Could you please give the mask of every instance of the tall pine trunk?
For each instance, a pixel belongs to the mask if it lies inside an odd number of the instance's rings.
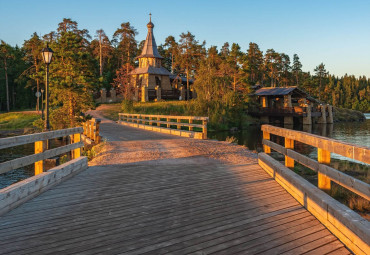
[[[102,43],[101,34],[99,34],[99,59],[100,71],[100,75],[101,77],[103,73],[102,58]]]
[[[187,82],[187,100],[191,99],[190,98],[190,89],[189,84],[190,86],[189,81],[189,70],[190,69],[186,68],[186,72]]]
[[[5,74],[6,90],[7,106],[7,112],[11,111],[10,110],[9,99],[9,89],[8,82],[7,67],[7,62],[5,57],[4,59],[4,66]]]
[[[72,97],[71,93],[69,93],[69,115],[70,123],[70,127],[74,127],[74,108],[73,95]]]
[[[36,110],[38,114],[40,109],[39,104],[40,98],[38,97],[37,98]],[[40,87],[39,80],[37,77],[36,81],[37,87],[37,92],[41,91],[40,90]],[[36,74],[38,74],[38,68],[37,61],[35,58],[35,62]]]

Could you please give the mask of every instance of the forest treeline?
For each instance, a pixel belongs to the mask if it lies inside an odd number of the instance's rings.
[[[62,126],[72,126],[78,114],[93,105],[92,93],[103,88],[109,89],[113,86],[125,89],[130,86],[128,73],[137,66],[136,56],[140,53],[145,41],[137,42],[138,31],[128,22],[122,23],[110,37],[101,29],[96,31],[92,37],[86,29],[79,28],[77,22],[70,19],[63,19],[56,30],[42,36],[35,33],[20,46],[12,46],[1,40],[0,51],[0,111],[35,108],[37,104],[35,92],[45,88],[45,65],[42,60],[41,51],[47,44],[54,50],[53,61],[50,66],[50,76],[52,119],[60,121]],[[256,43],[250,43],[247,51],[242,51],[237,43],[226,43],[219,49],[215,46],[206,47],[205,41],[199,42],[191,32],[181,33],[177,41],[174,36],[168,36],[163,44],[158,46],[159,53],[164,57],[163,64],[165,68],[188,79],[194,79],[194,86],[200,98],[207,102],[220,102],[231,110],[239,102],[247,102],[252,86],[259,85],[267,87],[299,86],[321,101],[337,106],[366,112],[370,111],[370,79],[363,76],[357,77],[350,75],[339,77],[330,74],[322,62],[311,72],[304,72],[298,54],[292,56],[269,49],[263,52]]]

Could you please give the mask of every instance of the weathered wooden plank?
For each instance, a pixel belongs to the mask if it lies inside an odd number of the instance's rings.
[[[317,240],[325,239],[326,237],[330,237],[336,239],[327,229],[323,229],[321,225],[321,228],[317,226],[317,231],[311,231],[314,229],[307,229],[303,231],[296,236],[293,233],[287,236],[283,236],[281,239],[284,239],[284,243],[281,245],[276,245],[279,243],[280,239],[276,239],[269,243],[265,246],[259,247],[255,247],[254,250],[256,252],[260,252],[268,254],[268,253],[283,254],[290,253],[291,249],[299,248],[307,244],[309,245]],[[293,255],[301,254],[299,250]],[[321,254],[320,252],[316,254]],[[307,231],[309,231],[307,235]]]
[[[43,200],[37,203],[31,203],[27,210],[23,210],[17,214],[20,216],[10,222],[14,222],[18,221],[21,223],[25,221],[22,218],[23,213],[28,216],[36,215],[41,212],[45,212],[46,216],[39,220],[44,222],[50,218],[59,215],[60,211],[58,209],[63,206],[72,206],[76,209],[83,208],[88,206],[88,210],[92,210],[99,209],[103,206],[110,206],[116,208],[133,208],[142,205],[142,203],[146,203],[148,207],[167,206],[176,201],[179,196],[183,197],[187,195],[196,196],[196,200],[190,200],[184,199],[184,202],[192,202],[197,203],[199,199],[201,201],[208,199],[210,197],[218,196],[223,199],[227,195],[231,196],[230,191],[226,192],[222,192],[221,190],[217,190],[210,192],[193,187],[195,190],[192,194],[183,190],[175,192],[174,188],[173,196],[166,195],[168,191],[164,190],[156,191],[157,200],[153,201],[151,196],[136,193],[120,192],[113,197],[105,196],[97,196],[85,201],[81,201],[81,198],[70,201],[67,196],[59,199],[63,199],[64,202],[59,202],[52,205],[46,205],[47,201]],[[269,189],[259,189],[254,186],[247,187],[256,191],[248,193],[248,198],[253,199],[259,196],[265,196],[266,194],[275,195],[278,191],[276,187],[265,184]],[[123,196],[127,197],[127,200],[121,201]],[[141,202],[130,200],[135,198]],[[225,190],[232,187],[225,186]],[[243,190],[234,190],[240,192]],[[84,195],[89,194],[87,191]],[[122,203],[117,204],[120,200]],[[111,193],[114,193],[112,189]],[[155,191],[151,191],[153,194]],[[240,196],[240,193],[236,195]]]
[[[304,254],[307,255],[312,255],[323,254],[327,254],[331,252],[338,251],[338,249],[342,249],[346,251],[345,255],[346,254],[350,254],[347,249],[344,248],[342,243],[340,241],[336,240],[333,240],[335,241],[323,245],[318,248],[314,248]],[[338,254],[340,254],[339,252]]]
[[[287,129],[277,127],[269,125],[262,125],[261,130],[276,135],[284,137],[291,139],[328,151],[356,160],[369,164],[370,164],[370,148],[365,146],[360,146],[348,143],[343,142],[333,139],[311,134],[304,132]]]
[[[17,137],[1,138],[0,141],[0,149],[2,149],[16,146],[31,143],[33,143],[37,141],[41,141],[66,136],[77,133],[82,133],[84,128],[80,127],[75,127],[77,128],[73,128],[60,130],[46,132],[27,135],[15,136]]]
[[[204,231],[198,232],[193,235],[189,235],[161,244],[157,245],[149,252],[152,254],[166,254],[176,252],[184,254],[189,253],[194,253],[195,251],[204,249],[212,245],[216,241],[213,239],[221,240],[220,243],[225,241],[228,236],[231,240],[231,234],[243,231],[247,231],[250,233],[260,232],[275,226],[283,224],[286,222],[293,221],[299,218],[307,217],[308,213],[301,210],[279,210],[268,218],[264,215],[251,217],[237,222],[220,226],[220,227]]]
[[[316,172],[318,171],[319,167],[319,163],[316,161],[293,150],[288,149],[287,151],[287,155],[292,158],[299,163],[307,167]]]
[[[211,229],[215,227],[215,224],[222,225],[224,220],[233,219],[237,221],[241,219],[234,215],[245,215],[246,211],[250,212],[254,216],[257,212],[261,213],[269,210],[265,205],[261,205],[259,209],[248,210],[248,207],[254,208],[252,204],[247,207],[227,207],[220,205],[219,209],[213,208],[213,209],[203,213],[198,217],[194,215],[190,218],[181,216],[175,218],[173,224],[165,224],[165,222],[172,222],[171,218],[166,220],[167,215],[164,215],[164,222],[156,222],[155,218],[150,222],[156,225],[150,226],[144,222],[139,220],[144,225],[138,226],[138,222],[127,222],[132,224],[133,229],[123,235],[123,229],[127,229],[127,225],[126,221],[122,221],[120,226],[117,226],[116,221],[111,222],[109,229],[105,229],[104,233],[98,232],[94,234],[83,234],[79,239],[69,238],[69,235],[51,235],[44,240],[49,244],[42,247],[50,253],[54,247],[64,250],[71,247],[75,253],[78,247],[85,245],[89,248],[94,247],[109,246],[111,250],[114,246],[122,250],[122,238],[128,239],[124,246],[129,250],[130,246],[139,247],[144,244],[147,240],[153,242],[153,233],[161,233],[166,229],[168,229],[165,235],[160,234],[159,238],[164,240],[172,238],[176,235],[182,236],[184,231],[188,231],[191,233],[197,232],[201,228]],[[23,240],[19,247],[21,249],[26,246],[35,248],[33,249],[27,249],[26,254],[40,249],[33,241],[29,243]],[[285,199],[280,200],[272,203],[277,205],[270,208],[276,211],[276,208],[284,208],[284,204],[291,203]],[[141,239],[135,238],[135,234],[143,237]],[[17,247],[14,245],[8,249],[12,250]],[[95,247],[94,252],[100,252]],[[80,227],[78,232],[82,231]],[[82,250],[87,249],[84,246]],[[67,246],[68,243],[72,246]],[[9,251],[4,249],[4,252]],[[38,238],[39,242],[42,240]]]
[[[38,223],[34,220],[30,223],[24,221],[22,222],[6,222],[13,227],[1,230],[0,235],[6,232],[6,238],[0,239],[0,245],[6,243],[6,239],[13,243],[17,235],[35,230],[44,229],[41,231],[47,235],[56,230],[56,226],[62,226],[65,231],[66,227],[72,228],[77,230],[83,226],[85,230],[98,227],[110,226],[109,222],[120,221],[125,221],[125,228],[132,227],[132,229],[138,228],[135,222],[149,223],[152,219],[154,224],[164,224],[170,220],[180,219],[186,216],[186,209],[190,206],[197,209],[197,214],[194,214],[194,217],[198,216],[205,212],[214,210],[216,203],[221,203],[221,201],[213,200],[214,196],[207,198],[203,198],[192,203],[192,201],[183,201],[186,205],[176,205],[175,201],[168,203],[162,203],[154,204],[147,203],[147,208],[144,212],[141,206],[136,205],[128,207],[121,205],[112,204],[104,205],[105,211],[96,207],[97,210],[91,210],[91,205],[84,205],[88,210],[84,209],[84,214],[90,217],[84,218],[76,222],[67,221],[72,217],[79,217],[80,208],[69,206],[70,212],[66,215],[58,211],[59,215],[54,212],[46,212],[45,215],[48,215],[43,222],[41,219]],[[259,197],[255,196],[247,201],[251,202],[258,199],[263,199],[274,194],[268,193],[263,193]],[[100,219],[106,215],[107,211],[114,211],[114,215],[110,216],[108,222]],[[25,237],[21,237],[20,240],[28,239]],[[34,215],[26,215],[30,218]],[[230,199],[234,197],[229,195]],[[258,207],[264,206],[260,204]],[[227,196],[224,196],[224,201]],[[53,216],[48,216],[52,213]],[[134,213],[135,217],[132,216]]]
[[[252,254],[257,253],[263,250],[281,245],[289,240],[294,240],[307,235],[318,231],[324,229],[324,227],[318,223],[318,222],[311,218],[306,220],[310,220],[311,224],[307,224],[307,221],[302,220],[294,221],[289,224],[284,224],[278,227],[259,232],[236,238],[224,243],[217,244],[208,248],[203,250],[206,254],[215,253],[221,254],[226,252],[229,254],[236,254],[243,251],[247,251]]]
[[[79,143],[75,143],[48,150],[47,150],[43,152],[23,157],[1,163],[0,164],[0,174],[3,173],[29,165],[39,161],[53,157],[70,151],[79,148],[83,147],[83,142],[77,142]]]
[[[111,223],[118,221],[118,217],[111,218],[110,216],[108,221],[97,220],[88,224],[83,224],[80,226],[80,221],[76,222],[72,222],[66,221],[62,229],[55,229],[55,226],[50,225],[52,231],[48,231],[44,234],[38,235],[38,240],[42,240],[44,236],[46,241],[52,239],[51,234],[55,235],[68,229],[75,229],[76,233],[69,235],[69,237],[75,239],[75,238],[88,236],[94,232],[94,229],[104,229],[108,231],[107,227],[109,227],[109,231],[108,235],[114,232],[126,232],[130,229],[131,233],[128,237],[132,238],[134,231],[140,235],[145,234],[146,231],[152,231],[161,232],[168,228],[170,229],[179,230],[179,228],[173,229],[174,225],[168,226],[164,226],[166,222],[177,222],[178,226],[182,226],[186,221],[186,224],[194,224],[190,220],[201,221],[200,215],[201,216],[208,212],[212,212],[211,208],[202,214],[194,215],[191,219],[187,218],[183,210],[172,211],[172,213],[164,213],[156,215],[146,212],[146,217],[136,218],[122,218],[119,226]],[[210,220],[218,215],[213,213],[212,216],[208,216],[206,220]],[[217,221],[215,220],[212,222],[222,225],[221,218]],[[23,237],[24,238],[18,240],[24,242],[30,238]],[[26,233],[29,228],[28,224],[24,229]],[[233,214],[220,214],[219,215],[229,216]],[[136,222],[141,222],[142,226],[138,226]],[[60,239],[55,241],[57,243],[64,240]],[[237,215],[242,216],[243,214],[234,214],[234,218]],[[48,229],[43,227],[43,233]],[[137,208],[137,212],[139,212],[141,208]],[[252,215],[248,214],[248,218],[252,217]],[[219,209],[215,212],[221,212]],[[181,215],[177,213],[181,211]],[[2,240],[0,244],[4,244]],[[150,216],[148,219],[148,213]],[[150,225],[154,225],[151,228]],[[74,242],[79,240],[73,240]],[[150,227],[150,230],[147,228]],[[214,207],[213,211],[215,211]]]

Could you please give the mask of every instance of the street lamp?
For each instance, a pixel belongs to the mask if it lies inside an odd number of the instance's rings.
[[[41,98],[42,112],[41,117],[42,115],[42,120],[44,120],[44,94],[43,96],[44,92],[44,89],[41,89]]]
[[[46,110],[45,127],[44,125],[45,130],[49,130],[50,129],[49,118],[49,64],[51,63],[52,59],[53,52],[51,48],[47,47],[49,46],[47,44],[46,48],[42,49],[42,54],[43,60],[47,67],[46,74],[46,81],[45,92]]]

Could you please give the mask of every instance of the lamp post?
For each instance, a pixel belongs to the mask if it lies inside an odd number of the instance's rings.
[[[51,62],[53,53],[52,49],[48,47],[48,44],[42,51],[43,60],[46,65],[47,68],[46,73],[46,77],[45,96],[45,101],[46,101],[45,106],[46,114],[44,130],[48,130],[50,129],[49,118],[49,66]]]
[[[42,110],[41,117],[42,115],[42,120],[44,120],[44,91],[45,90],[41,89],[41,100]]]

